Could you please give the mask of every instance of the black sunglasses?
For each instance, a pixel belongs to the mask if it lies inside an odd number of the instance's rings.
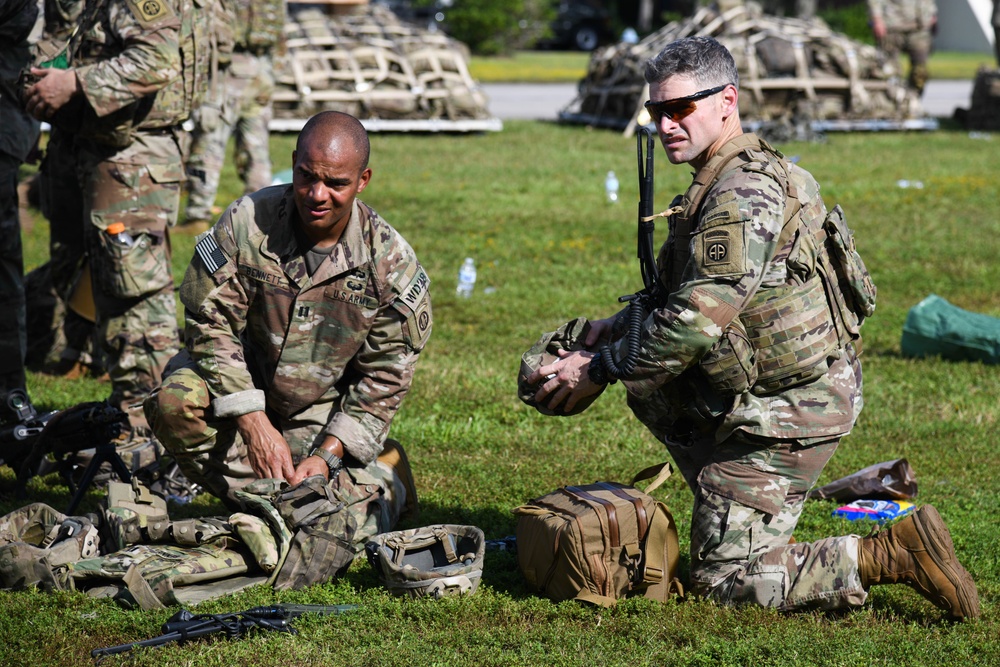
[[[698,92],[688,96],[659,102],[647,101],[644,105],[657,125],[665,115],[675,122],[679,122],[695,111],[697,107],[695,102],[720,92],[732,84],[725,84],[716,87]]]

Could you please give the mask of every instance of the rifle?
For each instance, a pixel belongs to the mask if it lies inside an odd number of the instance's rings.
[[[106,402],[86,402],[65,410],[47,415],[42,423],[27,422],[32,428],[24,444],[30,447],[19,469],[15,494],[20,500],[26,497],[26,486],[29,479],[37,473],[45,458],[51,453],[56,460],[56,467],[75,493],[65,514],[72,514],[83,497],[103,463],[109,462],[113,470],[122,481],[127,483],[131,481],[131,474],[118,454],[114,442],[128,421],[128,414]],[[74,485],[72,455],[91,447],[95,447],[95,453],[79,482]]]
[[[291,624],[292,620],[305,614],[338,615],[357,608],[355,604],[325,605],[277,604],[252,608],[246,611],[222,614],[193,614],[185,609],[178,611],[164,623],[159,636],[137,642],[95,649],[90,653],[98,665],[105,657],[131,651],[137,648],[156,647],[175,642],[182,642],[220,633],[230,638],[238,637],[252,630],[270,630],[297,635],[297,631]]]
[[[625,335],[628,344],[626,356],[619,365],[615,362],[610,350],[610,345],[603,345],[600,349],[599,361],[608,377],[614,379],[628,378],[634,370],[638,359],[642,324],[648,311],[656,305],[665,291],[658,274],[653,243],[654,221],[657,216],[653,214],[654,178],[654,154],[655,144],[653,134],[643,127],[637,134],[637,151],[639,194],[638,213],[637,252],[644,288],[638,292],[618,298],[620,302],[629,302],[627,316],[615,323],[615,334]],[[643,151],[644,140],[646,145]]]

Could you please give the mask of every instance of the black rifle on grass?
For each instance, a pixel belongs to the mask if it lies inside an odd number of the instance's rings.
[[[183,608],[168,619],[161,628],[162,635],[136,642],[103,648],[94,649],[90,654],[99,664],[105,657],[131,651],[137,648],[152,648],[175,642],[182,642],[220,633],[229,638],[235,638],[253,630],[275,631],[296,634],[296,630],[291,624],[292,620],[305,614],[334,615],[356,609],[358,605],[347,604],[339,605],[310,605],[276,604],[276,605],[257,607],[241,612],[221,614],[194,614]]]

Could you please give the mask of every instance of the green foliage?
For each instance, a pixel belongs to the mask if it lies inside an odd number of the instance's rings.
[[[547,33],[549,23],[555,16],[553,0],[456,0],[446,15],[448,33],[454,38],[467,44],[473,53],[485,55],[510,54],[515,50],[529,46]]]
[[[1000,240],[995,177],[1000,165],[996,142],[945,129],[934,133],[831,134],[827,143],[791,143],[777,146],[819,179],[828,205],[842,204],[879,290],[878,310],[865,326],[865,410],[820,479],[821,485],[874,463],[906,456],[917,474],[920,503],[936,504],[950,526],[957,551],[978,585],[985,615],[979,621],[954,625],[906,586],[874,587],[864,608],[852,612],[783,614],[767,609],[720,607],[700,600],[663,604],[631,599],[607,610],[547,602],[526,588],[512,554],[488,552],[481,586],[473,598],[442,602],[395,599],[382,589],[367,562],[357,561],[340,581],[276,596],[285,602],[362,605],[356,613],[297,621],[299,635],[260,634],[233,641],[200,641],[113,660],[139,666],[457,665],[884,666],[1000,665],[1000,527],[994,512],[1000,504],[999,375],[997,367],[901,357],[898,341],[908,309],[933,292],[966,309],[1000,317]],[[610,131],[532,122],[506,122],[504,132],[478,135],[373,135],[373,180],[363,197],[408,238],[431,276],[435,324],[412,388],[391,432],[407,449],[419,487],[421,514],[418,525],[447,522],[476,524],[493,540],[514,533],[513,507],[562,485],[604,479],[627,480],[635,471],[664,459],[665,452],[629,413],[620,383],[609,389],[585,414],[571,418],[543,417],[514,398],[519,357],[542,333],[575,316],[604,317],[619,308],[618,298],[641,285],[635,257],[635,142]],[[171,612],[125,611],[76,593],[0,592],[0,635],[4,640],[3,665],[86,665],[90,649],[153,636]],[[800,543],[848,533],[867,534],[872,525],[832,518],[835,502],[807,501],[795,536]],[[107,385],[73,383],[30,375],[28,387],[37,403],[54,408],[103,397]],[[677,474],[654,494],[673,510],[685,552],[692,494]],[[663,209],[691,178],[688,168],[671,166],[657,154],[656,210]],[[197,607],[198,612],[238,610],[272,601],[277,597],[264,587]],[[65,508],[70,491],[52,474],[29,484],[30,498]],[[480,279],[470,300],[454,296],[458,266],[466,255],[477,259]],[[40,219],[25,239],[32,265],[45,257],[46,225]],[[612,168],[622,180],[622,202],[616,206],[603,201],[603,177]],[[24,504],[11,496],[13,472],[0,468],[0,514]],[[201,495],[193,505],[169,508],[178,515],[225,513],[221,505]],[[275,172],[288,167],[293,137],[272,137]],[[177,274],[191,257],[190,241],[173,238]],[[220,198],[238,195],[241,186],[227,166]],[[899,189],[898,179],[923,180],[924,189]],[[95,509],[99,493],[89,493],[81,512]]]
[[[869,22],[867,4],[863,1],[844,4],[840,3],[833,7],[820,8],[817,13],[834,31],[846,34],[849,38],[869,44],[874,44],[874,39]]]

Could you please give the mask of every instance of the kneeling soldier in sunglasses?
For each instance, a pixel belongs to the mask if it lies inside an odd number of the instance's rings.
[[[694,493],[689,591],[725,603],[752,603],[784,610],[843,608],[863,604],[873,584],[906,583],[957,620],[980,615],[975,583],[956,558],[949,531],[934,506],[925,506],[885,531],[866,537],[849,535],[798,544],[791,538],[806,498],[844,435],[850,432],[863,406],[859,327],[874,308],[875,289],[856,252],[839,206],[828,213],[814,178],[740,125],[737,69],[729,51],[711,37],[691,37],[671,43],[647,63],[645,72],[651,99],[645,104],[670,163],[691,165],[696,171],[692,185],[662,216],[669,218],[670,234],[656,261],[659,284],[649,295],[642,327],[627,323],[626,311],[592,323],[586,346],[611,341],[598,352],[564,352],[557,361],[539,368],[527,381],[540,386],[535,401],[570,412],[577,402],[619,378],[627,391],[630,409],[666,447]],[[861,277],[852,284],[838,278],[847,263]],[[843,253],[829,252],[839,237]]]

